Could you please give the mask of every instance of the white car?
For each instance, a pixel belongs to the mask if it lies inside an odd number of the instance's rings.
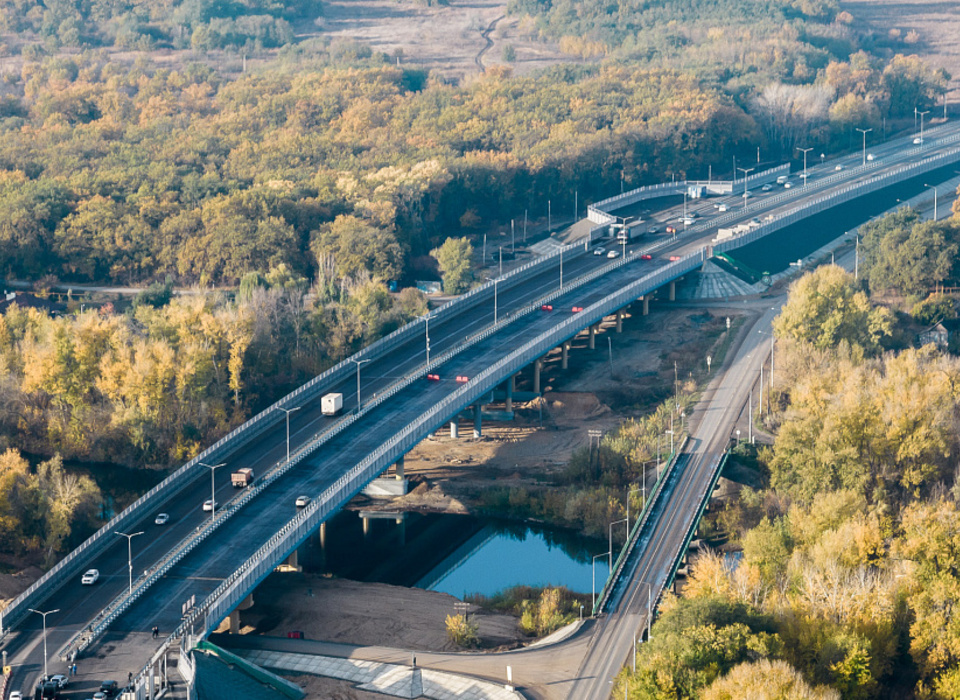
[[[82,585],[93,585],[98,581],[99,577],[99,571],[96,569],[90,569],[83,574],[81,581]]]
[[[613,259],[618,257],[620,253],[616,250],[609,250],[607,254],[607,258],[609,259]]]
[[[728,206],[725,204],[721,204],[717,207],[719,212],[724,212],[728,211]]]
[[[919,137],[913,139],[913,144],[916,145],[922,145],[923,141],[923,139]]]
[[[651,234],[655,234],[659,232],[659,228],[655,226],[648,228],[648,233]]]
[[[170,516],[166,513],[159,513],[155,519],[155,525],[162,525],[166,524],[169,520]]]
[[[761,191],[767,192],[771,191],[773,188],[772,184],[767,183],[763,185],[760,187]]]
[[[204,512],[211,512],[214,508],[218,508],[220,504],[211,499],[207,499],[203,504],[202,508]]]
[[[870,153],[868,153],[866,157],[866,160],[869,161],[873,161],[875,158],[874,154]]]
[[[295,503],[296,507],[305,507],[309,505],[312,500],[310,496],[302,495],[297,497]]]
[[[603,255],[606,251],[606,249],[602,247],[597,247],[599,248],[594,249],[593,253],[595,256],[599,256]]]
[[[12,691],[10,695],[9,696],[8,700],[23,700],[23,697],[21,691]]]
[[[788,181],[783,184],[784,189],[788,189],[792,188],[793,184],[791,184],[793,183]]]
[[[835,167],[835,171],[842,171],[843,169],[843,165],[841,164],[837,164]]]
[[[69,680],[67,676],[62,674],[58,674],[51,677],[49,680],[58,684],[59,688],[63,689],[69,684]]]

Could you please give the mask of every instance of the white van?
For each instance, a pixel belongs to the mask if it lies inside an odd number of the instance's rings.
[[[777,184],[782,185],[788,182],[789,178],[790,177],[786,175],[782,175],[777,177],[776,182]]]

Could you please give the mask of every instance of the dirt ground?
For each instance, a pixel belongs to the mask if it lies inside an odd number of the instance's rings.
[[[449,79],[459,80],[497,65],[509,65],[517,75],[562,61],[569,62],[575,59],[562,55],[554,44],[538,41],[532,23],[506,16],[506,3],[501,0],[452,0],[446,5],[439,4],[429,7],[411,0],[329,0],[323,4],[323,17],[315,22],[323,36],[355,39],[391,56],[401,55],[401,61],[436,70]],[[503,59],[503,48],[509,44],[514,48],[516,59],[508,64]]]
[[[384,645],[428,651],[455,651],[459,649],[448,640],[445,628],[445,616],[458,613],[459,601],[449,594],[377,583],[365,583],[298,573],[276,573],[258,587],[254,594],[254,605],[241,613],[242,632],[282,636],[292,630],[300,630],[310,639],[360,645]],[[509,615],[486,613],[471,605],[467,611],[477,623],[484,648],[498,649],[519,647],[526,640],[517,628],[517,619]]]
[[[858,27],[869,27],[907,39],[911,31],[917,32],[916,42],[910,43],[913,37],[904,42],[899,52],[906,54],[918,54],[934,66],[944,68],[952,75],[950,100],[954,102],[960,98],[960,4],[941,0],[841,0],[841,7],[852,14]],[[935,118],[942,116],[942,111],[930,116]]]
[[[389,501],[355,502],[364,509],[407,510],[426,512],[468,513],[476,492],[491,486],[536,485],[562,469],[575,449],[589,445],[589,430],[609,431],[628,418],[644,415],[672,392],[675,360],[681,381],[692,372],[703,372],[704,359],[725,332],[725,317],[737,313],[737,308],[708,311],[653,303],[648,317],[627,315],[622,333],[616,334],[613,322],[604,323],[603,333],[597,335],[594,351],[589,349],[586,334],[575,339],[569,357],[569,370],[561,370],[559,350],[547,356],[542,375],[543,399],[515,404],[515,419],[509,422],[484,421],[482,440],[472,439],[472,420],[462,419],[459,427],[460,439],[453,439],[445,426],[405,456],[405,474],[416,485],[407,496]],[[517,391],[532,390],[532,371],[528,367],[517,380]]]
[[[11,601],[28,588],[44,573],[39,567],[31,566],[23,570],[12,573],[0,573],[0,610],[3,610]]]

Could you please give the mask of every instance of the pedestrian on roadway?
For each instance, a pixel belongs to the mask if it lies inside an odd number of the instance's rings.
[[[159,634],[159,630],[158,626],[155,625],[152,629],[152,636],[154,639],[158,638]]]
[[[130,685],[132,681],[132,672],[128,672],[128,685]]]
[[[73,663],[71,667],[72,675],[75,676],[77,675],[77,664],[75,663]]]

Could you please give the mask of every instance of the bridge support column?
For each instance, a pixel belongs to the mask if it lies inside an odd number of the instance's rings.
[[[565,370],[568,369],[568,360],[570,345],[571,342],[567,341],[562,344],[561,349],[561,369]]]
[[[619,309],[616,313],[616,332],[621,334],[622,330],[624,313],[623,309]]]
[[[326,528],[327,524],[326,522],[322,522],[319,527],[318,532],[318,538],[320,550],[320,563],[321,569],[325,571],[326,563],[326,537],[327,533]]]
[[[450,423],[450,437],[454,439],[458,439],[458,417],[455,417]]]
[[[511,375],[507,381],[506,388],[505,410],[510,413],[513,409],[513,394],[515,387],[515,375]]]
[[[370,519],[361,515],[363,535],[365,539],[369,536],[370,530]]]
[[[402,456],[395,462],[395,478],[398,480],[404,480],[404,456]]]
[[[299,571],[301,569],[298,565],[298,550],[295,549],[288,557],[286,561],[285,560],[285,565],[291,570]]]
[[[479,402],[474,405],[474,421],[473,436],[476,440],[482,437],[481,418],[481,405]]]
[[[229,633],[235,635],[240,633],[240,619],[239,617],[240,613],[239,609],[235,609],[229,613]]]
[[[598,325],[596,324],[590,326],[588,330],[588,346],[590,350],[595,350],[595,337],[598,330]]]
[[[644,295],[642,298],[643,303],[643,307],[642,314],[645,316],[649,314],[649,295]]]
[[[533,391],[536,395],[541,393],[541,374],[543,363],[543,359],[538,359],[534,361]]]
[[[397,537],[398,543],[401,547],[405,545],[405,517],[401,514],[396,518],[395,522],[397,526]]]
[[[676,293],[676,282],[672,280],[669,284],[669,298],[668,296],[669,301],[675,301]]]

